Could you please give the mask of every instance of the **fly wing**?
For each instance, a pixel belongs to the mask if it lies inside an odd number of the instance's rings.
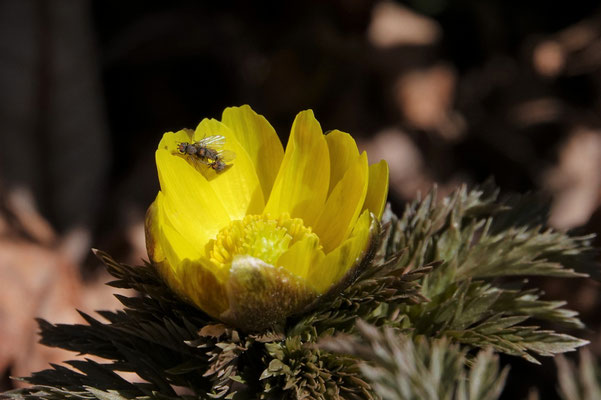
[[[190,165],[198,171],[201,172],[206,169],[208,164],[209,164],[208,160],[192,155],[184,154],[185,155],[180,154],[176,154],[180,157],[186,160],[188,163]]]
[[[236,153],[232,152],[234,151],[226,150],[222,150],[218,152],[218,155],[221,160],[226,163],[229,163],[233,161],[236,157]]]
[[[225,143],[226,139],[224,136],[220,135],[210,135],[212,136],[207,136],[197,142],[196,143],[202,146],[204,146],[215,150],[218,151],[222,149]]]

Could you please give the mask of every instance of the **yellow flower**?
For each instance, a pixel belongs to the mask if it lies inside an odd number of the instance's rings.
[[[286,151],[271,125],[248,106],[226,108],[220,121],[205,118],[196,129],[165,133],[156,152],[156,160],[161,189],[147,213],[146,228],[147,247],[150,259],[172,290],[213,317],[245,330],[260,330],[280,322],[290,315],[296,313],[333,288],[339,288],[369,251],[375,240],[388,189],[388,167],[384,161],[368,166],[367,155],[359,153],[355,142],[349,134],[339,131],[323,134],[319,124],[310,110],[299,113],[294,121]],[[222,173],[195,161],[195,156],[184,157],[178,150],[179,143],[194,142],[214,134],[226,137],[224,148],[237,156]]]

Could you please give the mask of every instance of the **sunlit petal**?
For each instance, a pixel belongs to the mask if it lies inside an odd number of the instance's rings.
[[[232,219],[241,219],[248,214],[261,213],[265,204],[261,187],[252,161],[245,149],[238,141],[230,129],[219,121],[212,119],[204,119],[195,130],[194,137],[195,141],[213,135],[220,135],[226,138],[224,149],[233,152],[236,158],[231,162],[231,166],[222,172],[210,171],[209,183],[218,199],[223,205]]]
[[[146,242],[150,259],[155,262],[159,262],[166,259],[171,265],[177,265],[183,258],[198,258],[203,252],[203,248],[196,243],[190,241],[190,239],[182,235],[174,228],[165,211],[165,199],[163,193],[159,192],[155,201],[148,210],[146,222],[147,226],[146,232],[147,238]]]
[[[168,132],[164,134],[158,146],[158,149],[162,149],[174,154],[178,154],[178,144],[185,142],[193,142],[193,130],[189,129],[183,129],[176,132]]]
[[[284,155],[283,147],[275,131],[271,125],[263,116],[255,113],[248,105],[244,105],[240,107],[230,107],[225,109],[222,116],[222,121],[234,134],[241,145],[246,151],[253,163],[262,188],[265,200],[269,197],[274,182]]]
[[[307,226],[313,226],[325,202],[328,191],[330,171],[330,164],[327,143],[320,127],[311,110],[307,110],[298,114],[293,124],[291,134],[281,166],[264,212],[276,216],[287,212],[292,217],[302,218]]]
[[[338,182],[328,198],[325,206],[314,228],[314,230],[320,238],[326,252],[333,250],[336,247],[350,234],[362,208],[366,196],[368,180],[368,169],[367,156],[364,152],[358,160],[354,160],[348,167],[345,172],[343,177]]]
[[[329,193],[333,190],[336,185],[343,177],[347,171],[354,163],[358,162],[360,155],[355,140],[347,133],[337,130],[333,130],[326,135],[330,158],[330,186]]]
[[[155,152],[161,190],[164,195],[163,210],[176,230],[191,241],[199,244],[206,243],[210,238],[214,237],[221,228],[230,222],[229,215],[216,195],[208,181],[183,159],[173,155],[166,150],[160,149]]]
[[[161,228],[162,238],[161,245],[165,252],[166,258],[172,265],[176,266],[186,259],[198,259],[204,255],[204,247],[193,241],[189,238],[183,235],[171,225],[167,217]]]
[[[378,219],[381,218],[386,202],[388,192],[389,176],[389,171],[388,166],[385,160],[381,160],[380,162],[373,164],[369,166],[369,182],[365,202],[363,208],[371,211]]]
[[[161,244],[165,257],[163,261],[155,263],[160,273],[174,291],[183,298],[194,304],[210,315],[216,318],[228,307],[227,299],[223,283],[226,279],[227,271],[217,268],[208,260],[199,255],[196,247],[183,237],[167,223],[162,226],[158,238]]]
[[[286,252],[281,255],[275,264],[278,267],[284,267],[286,270],[300,278],[306,278],[309,272],[310,268],[319,263],[325,255],[320,248],[320,240],[316,235],[312,235],[306,237],[292,245]]]
[[[337,282],[356,264],[360,261],[369,244],[370,236],[371,217],[368,211],[364,211],[361,215],[356,224],[350,237],[343,242],[338,248],[326,255],[318,265],[311,270],[307,279],[309,284],[321,293],[325,292],[328,288]]]

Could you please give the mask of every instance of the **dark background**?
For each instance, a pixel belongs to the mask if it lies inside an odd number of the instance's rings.
[[[204,117],[219,118],[225,106],[249,104],[272,123],[285,143],[293,118],[300,109],[312,108],[324,130],[339,129],[352,133],[374,161],[385,157],[391,168],[390,202],[398,213],[405,202],[437,185],[443,195],[462,183],[475,184],[493,176],[504,192],[540,190],[550,199],[550,222],[556,227],[586,233],[601,231],[601,3],[593,1],[552,2],[538,1],[417,0],[402,2],[347,0],[290,2],[108,1],[60,0],[0,0],[0,275],[3,288],[0,303],[0,373],[25,375],[65,356],[35,346],[33,315],[66,322],[78,320],[71,310],[117,307],[102,283],[106,278],[89,253],[89,247],[102,248],[121,260],[136,263],[145,256],[142,217],[158,191],[153,152],[163,132],[194,126]],[[542,282],[551,298],[568,299],[570,307],[580,310],[590,330],[579,334],[593,341],[592,351],[599,352],[598,285],[590,281],[570,281],[568,285],[549,280]],[[543,399],[555,398],[555,363],[547,361],[540,367],[505,357],[513,365],[504,399],[524,398],[531,386],[537,386]],[[2,390],[13,385],[5,378]]]

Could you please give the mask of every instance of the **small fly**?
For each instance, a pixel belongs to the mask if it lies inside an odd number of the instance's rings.
[[[211,168],[217,172],[222,172],[229,165],[225,163],[231,163],[235,158],[235,153],[231,151],[225,150],[221,150],[223,151],[218,152],[217,157],[210,160],[208,164],[210,168]]]
[[[187,160],[196,166],[200,163],[205,165],[218,172],[222,172],[235,157],[235,153],[231,151],[225,150],[223,148],[226,138],[220,135],[210,135],[196,142],[182,142],[177,144],[177,150],[182,154],[186,156]]]

